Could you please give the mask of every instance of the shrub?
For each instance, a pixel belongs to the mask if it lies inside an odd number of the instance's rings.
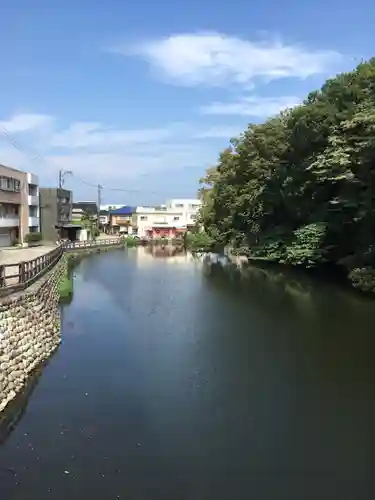
[[[207,233],[203,231],[204,232],[189,233],[191,232],[185,233],[185,246],[190,249],[195,250],[208,251],[212,249],[214,245],[214,241]]]
[[[42,233],[38,232],[32,232],[25,235],[25,241],[29,243],[32,242],[40,242],[42,239]]]

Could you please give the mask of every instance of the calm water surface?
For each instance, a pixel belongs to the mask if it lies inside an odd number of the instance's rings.
[[[63,308],[62,345],[46,367],[38,372],[9,415],[14,424],[0,427],[0,498],[6,500],[115,500],[370,500],[370,425],[375,421],[374,365],[373,361],[375,304],[330,285],[250,268],[242,274],[217,264],[208,265],[184,255],[152,255],[144,248],[93,255],[76,267],[73,302]]]

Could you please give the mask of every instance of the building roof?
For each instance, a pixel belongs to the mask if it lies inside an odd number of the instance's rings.
[[[76,202],[72,204],[72,209],[75,210],[79,209],[83,211],[85,214],[90,215],[97,215],[97,211],[98,211],[96,202]]]
[[[128,206],[126,205],[116,210],[112,210],[109,212],[113,215],[132,215],[135,211],[136,213],[136,208],[134,207]]]

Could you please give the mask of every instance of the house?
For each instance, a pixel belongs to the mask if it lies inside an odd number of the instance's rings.
[[[40,229],[39,216],[39,195],[38,180],[37,176],[4,165],[0,165],[0,247],[9,246],[16,241],[23,243],[27,233],[32,232],[38,232]]]
[[[88,217],[93,220],[97,220],[98,211],[98,207],[96,202],[76,202],[72,204],[72,221],[79,221],[83,218]]]
[[[109,220],[110,232],[113,234],[123,233],[126,234],[133,234],[132,227],[132,216],[136,209],[135,207],[127,206],[127,205],[115,210],[111,210],[109,213]]]

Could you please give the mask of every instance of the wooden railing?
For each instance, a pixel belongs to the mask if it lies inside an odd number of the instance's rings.
[[[64,251],[71,251],[83,249],[96,248],[104,247],[109,246],[114,246],[122,244],[124,241],[119,238],[114,239],[102,240],[81,241],[67,242],[62,243],[62,248],[63,246]]]
[[[14,292],[20,289],[23,289],[29,286],[38,279],[56,264],[63,254],[63,248],[60,246],[51,251],[32,260],[11,264],[0,265],[0,297]]]
[[[59,260],[64,252],[69,252],[82,250],[92,248],[96,248],[120,245],[123,241],[120,239],[110,239],[108,240],[86,241],[66,242],[58,246],[51,251],[32,260],[11,264],[0,265],[0,297],[6,296],[19,290],[25,289],[38,279],[55,265]]]

